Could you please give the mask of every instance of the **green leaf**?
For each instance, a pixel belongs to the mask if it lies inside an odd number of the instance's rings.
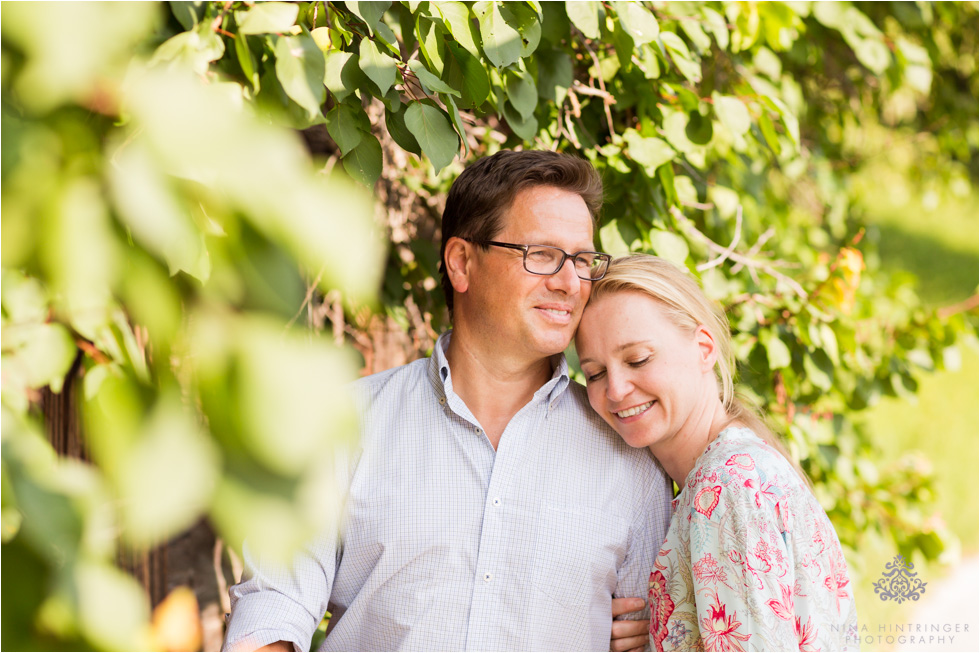
[[[699,52],[704,53],[710,51],[711,47],[711,39],[705,32],[700,23],[694,20],[680,20],[679,24],[681,28],[695,46]]]
[[[422,62],[416,59],[409,61],[409,67],[416,75],[423,86],[423,90],[428,94],[439,93],[444,93],[460,97],[461,92],[448,85],[439,78],[427,70]]]
[[[445,68],[442,77],[450,87],[462,90],[459,106],[469,109],[475,108],[485,103],[490,91],[490,84],[486,70],[478,58],[471,55],[467,50],[452,42],[448,42],[446,50]]]
[[[748,109],[740,99],[734,97],[713,93],[713,102],[715,113],[721,123],[735,136],[740,136],[746,133],[751,127],[751,118]]]
[[[565,7],[568,17],[571,21],[582,33],[586,37],[592,39],[598,39],[600,34],[599,27],[599,2],[592,0],[579,1],[569,0],[565,2]]]
[[[759,126],[765,141],[777,156],[781,153],[781,145],[773,123],[768,113],[764,110],[759,117]]]
[[[56,323],[37,324],[27,328],[26,341],[16,354],[19,362],[23,364],[29,386],[33,388],[38,388],[50,385],[53,392],[60,392],[64,379],[74,360],[77,350],[73,339],[65,327]]]
[[[310,34],[320,50],[325,54],[332,49],[332,42],[331,29],[327,27],[318,27],[310,30]]]
[[[682,75],[689,81],[694,84],[701,82],[701,67],[699,62],[695,60],[683,40],[677,35],[671,32],[663,32],[661,35],[661,40],[669,53],[672,60]]]
[[[202,24],[192,31],[179,33],[166,41],[157,48],[151,60],[151,65],[168,62],[180,65],[186,65],[199,75],[205,74],[209,67],[210,62],[220,59],[225,52],[224,43],[221,38],[206,25]]]
[[[466,134],[465,127],[460,116],[459,111],[454,100],[451,96],[445,95],[443,97],[450,110],[449,112],[457,132],[464,147],[464,157],[468,156],[470,151]]]
[[[661,111],[664,114],[663,125],[662,124],[664,135],[668,143],[678,151],[689,154],[697,148],[687,137],[687,126],[689,119],[688,115],[685,111],[669,110],[665,109]]]
[[[528,57],[536,51],[541,39],[541,23],[538,13],[523,3],[505,3],[500,6],[501,14],[506,22],[516,28],[521,37],[521,47],[520,58]]]
[[[515,63],[521,57],[522,43],[521,36],[516,29],[507,23],[501,13],[498,4],[495,0],[491,0],[474,4],[474,10],[478,15],[484,51],[488,60],[499,69]]]
[[[453,37],[461,45],[474,57],[479,57],[480,53],[472,32],[472,20],[473,16],[469,8],[463,2],[448,1],[436,3],[435,7],[443,19]]]
[[[295,23],[298,15],[299,5],[285,2],[262,2],[254,5],[247,11],[244,18],[239,23],[239,32],[245,34],[287,33]]]
[[[416,20],[416,31],[418,35],[419,48],[427,64],[427,68],[442,77],[444,68],[443,52],[445,48],[445,38],[446,30],[441,23],[420,14]]]
[[[613,219],[599,229],[600,245],[603,251],[615,257],[623,256],[631,253],[632,247],[632,240],[629,244],[622,233],[621,226],[624,221]]]
[[[640,2],[612,2],[613,6],[616,11],[625,30],[633,39],[634,43],[638,46],[654,41],[660,34],[659,25],[653,13]],[[664,32],[664,36],[671,33]]]
[[[246,79],[254,90],[258,90],[259,86],[259,77],[256,64],[255,56],[248,45],[247,36],[243,33],[239,32],[235,40],[235,46],[236,56]]]
[[[142,429],[138,440],[124,453],[120,464],[113,475],[118,495],[126,498],[119,508],[127,540],[138,545],[148,545],[165,540],[190,526],[200,517],[207,507],[218,478],[218,457],[210,439],[205,436],[176,393],[169,393],[160,400]],[[181,483],[173,483],[173,469],[181,469]]]
[[[683,268],[689,253],[689,249],[686,240],[680,236],[672,232],[658,229],[652,229],[649,234],[649,240],[652,248],[655,254],[672,262]]]
[[[345,171],[354,179],[365,186],[373,188],[381,174],[383,165],[383,158],[381,146],[377,139],[371,134],[363,134],[360,142],[350,153],[343,157],[342,161]]]
[[[35,322],[41,323],[47,319],[48,311],[48,295],[44,288],[38,280],[25,274],[18,270],[3,269],[0,284],[0,301],[6,314],[4,317],[14,325]],[[4,334],[4,349],[9,345],[6,338],[9,334],[7,330]],[[10,329],[5,320],[5,328]]]
[[[724,51],[728,48],[729,40],[729,33],[726,19],[717,11],[709,7],[702,7],[701,11],[709,30],[711,31],[720,50]]]
[[[172,13],[185,30],[192,30],[200,21],[205,9],[205,2],[202,0],[192,0],[172,1],[168,2]]]
[[[436,107],[424,102],[413,102],[408,107],[405,114],[405,123],[408,129],[415,137],[423,152],[430,161],[437,172],[450,163],[458,152],[459,144],[457,135],[445,114]]]
[[[813,385],[822,390],[830,390],[833,384],[833,366],[826,354],[821,351],[818,351],[812,354],[808,353],[803,356],[803,366],[806,377]]]
[[[824,323],[819,326],[819,333],[822,347],[834,365],[840,365],[840,358],[838,344],[835,332],[830,325]]]
[[[129,144],[114,155],[114,165],[109,167],[111,186],[121,220],[128,227],[133,238],[150,252],[166,261],[171,276],[182,270],[203,282],[209,278],[211,270],[210,262],[203,235],[196,226],[185,205],[179,202],[145,147],[138,144]]]
[[[386,127],[390,136],[401,148],[418,156],[421,158],[422,154],[420,145],[413,134],[408,129],[405,123],[405,110],[402,108],[396,112],[386,108],[385,117]]]
[[[285,93],[301,107],[306,110],[308,116],[311,120],[320,115],[320,107],[325,100],[326,94],[324,84],[325,65],[323,55],[308,32],[299,36],[280,37],[275,45],[276,65],[276,74]]]
[[[631,159],[643,166],[645,171],[651,178],[655,176],[657,168],[673,159],[676,153],[667,142],[655,137],[643,137],[635,129],[627,129],[623,136],[628,146],[627,153]]]
[[[786,345],[775,330],[768,330],[760,334],[760,340],[765,348],[770,369],[774,371],[790,366],[792,359],[790,351]]]
[[[561,106],[574,79],[573,74],[573,65],[570,55],[562,50],[552,52],[539,52],[537,56],[538,64],[538,81],[537,86],[539,97],[552,102],[557,106]]]
[[[534,82],[530,75],[523,71],[507,71],[505,75],[507,96],[511,104],[518,112],[525,121],[532,116],[537,105],[538,96]]]
[[[689,119],[685,129],[688,139],[693,143],[700,145],[705,145],[710,142],[713,135],[713,125],[710,117],[703,116],[697,111],[693,111],[689,113]]]
[[[365,1],[359,2],[355,0],[347,0],[345,4],[347,8],[364,22],[368,29],[370,34],[373,36],[384,13],[392,3],[389,1]]]
[[[397,67],[394,59],[382,51],[376,42],[369,39],[362,39],[360,46],[360,52],[359,65],[361,69],[378,87],[382,95],[386,94],[396,80],[397,74]]]
[[[331,137],[341,150],[341,155],[345,156],[352,150],[360,144],[365,132],[370,133],[370,124],[367,130],[363,130],[355,111],[363,115],[363,110],[359,105],[355,108],[348,104],[342,103],[337,105],[326,114],[326,127]]]
[[[326,87],[338,102],[342,102],[346,98],[353,93],[355,88],[359,86],[358,79],[360,75],[359,58],[356,54],[340,50],[331,50],[325,53],[325,72],[323,82]]]
[[[508,124],[514,132],[516,134],[525,141],[533,141],[538,131],[538,123],[533,114],[525,119],[509,102],[505,102],[503,106],[503,114]]]

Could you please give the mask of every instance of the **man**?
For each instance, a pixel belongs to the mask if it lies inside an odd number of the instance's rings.
[[[609,256],[593,252],[594,219],[602,201],[599,177],[587,162],[555,152],[505,152],[481,160],[466,169],[451,187],[443,218],[442,275],[454,329],[437,340],[433,356],[356,382],[363,399],[361,452],[351,464],[345,518],[338,541],[317,542],[289,571],[262,569],[249,560],[244,581],[232,589],[232,613],[226,648],[253,648],[274,642],[278,650],[306,649],[325,609],[330,608],[333,622],[324,650],[606,650],[645,647],[649,614],[641,597],[669,519],[669,482],[645,449],[631,449],[590,410],[584,388],[570,380],[563,351],[571,341],[589,295],[592,280],[603,275]]]

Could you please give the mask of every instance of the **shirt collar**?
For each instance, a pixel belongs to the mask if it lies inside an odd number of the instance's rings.
[[[439,398],[444,400],[448,394],[452,393],[452,382],[449,364],[445,352],[450,342],[452,331],[450,330],[441,335],[435,344],[432,357],[429,362],[429,378]],[[552,407],[570,383],[568,365],[565,355],[561,353],[551,357],[554,370],[550,379],[535,393],[535,397],[545,396],[549,405]]]

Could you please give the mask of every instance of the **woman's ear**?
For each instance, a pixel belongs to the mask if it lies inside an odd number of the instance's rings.
[[[469,285],[469,266],[471,259],[470,243],[458,237],[451,237],[447,242],[445,250],[445,260],[446,272],[455,291],[461,293],[465,293]]]
[[[695,332],[695,338],[700,356],[700,363],[702,372],[713,372],[719,354],[717,346],[711,332],[703,325],[698,325]]]

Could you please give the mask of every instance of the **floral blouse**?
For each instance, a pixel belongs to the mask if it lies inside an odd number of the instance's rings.
[[[827,515],[788,461],[749,429],[730,427],[722,432],[701,455],[674,504],[674,514],[650,578],[651,648],[656,651],[689,650],[739,651],[752,650],[859,650],[856,609],[841,546]]]

